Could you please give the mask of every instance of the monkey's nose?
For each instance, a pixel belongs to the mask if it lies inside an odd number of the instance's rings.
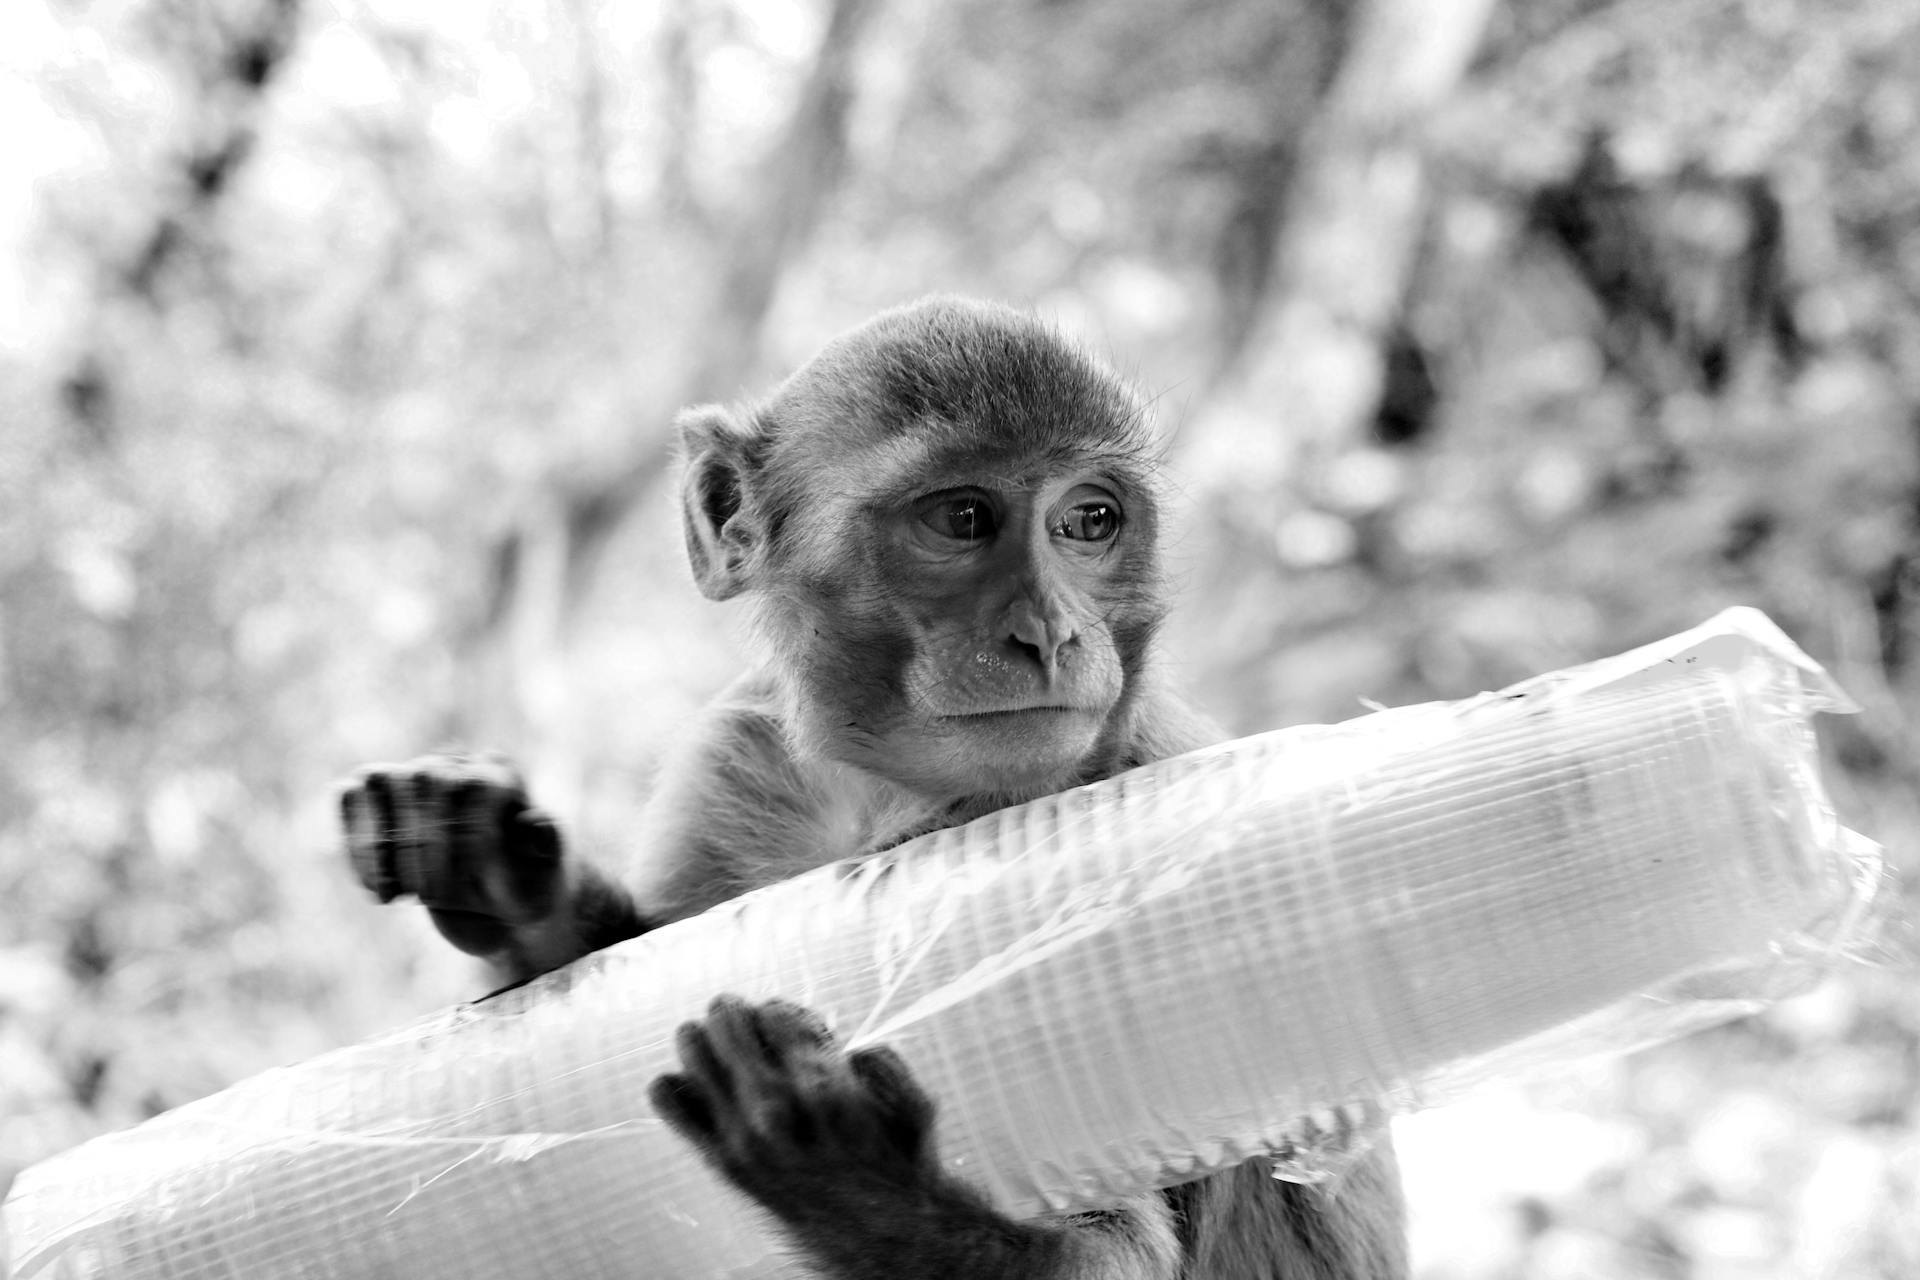
[[[1063,655],[1077,640],[1077,629],[1069,619],[1030,608],[1015,608],[1006,640],[1015,651],[1031,658],[1050,679],[1055,673]]]

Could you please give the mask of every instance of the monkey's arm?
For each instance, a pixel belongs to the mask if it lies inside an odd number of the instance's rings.
[[[649,916],[666,922],[690,916],[747,891],[864,851],[872,790],[848,770],[804,764],[797,759],[781,719],[781,693],[767,676],[749,673],[724,690],[684,730],[678,748],[668,755],[656,780],[624,878],[628,890]]]

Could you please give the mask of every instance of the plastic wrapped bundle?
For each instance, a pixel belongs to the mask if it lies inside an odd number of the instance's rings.
[[[1848,946],[1880,876],[1876,849],[1836,824],[1818,780],[1808,716],[1848,706],[1824,674],[1759,613],[1738,609],[1667,643],[1465,702],[1380,712],[1337,726],[1285,730],[1178,758],[762,890],[499,996],[240,1085],[22,1174],[4,1212],[18,1276],[218,1279],[731,1276],[775,1269],[774,1245],[752,1212],[646,1109],[645,1085],[673,1064],[672,1030],[720,991],[791,998],[821,1010],[849,1042],[893,1044],[941,1105],[941,1156],[1017,1216],[1090,1206],[1265,1155],[1302,1170],[1353,1115],[1409,1108],[1525,1067],[1622,1049],[1746,1011],[1809,980]]]

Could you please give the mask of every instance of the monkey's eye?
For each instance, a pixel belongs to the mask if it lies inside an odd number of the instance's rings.
[[[920,518],[924,524],[946,537],[963,541],[977,541],[992,536],[997,530],[997,517],[991,505],[979,494],[962,494],[940,495],[923,510]]]
[[[1078,541],[1101,542],[1111,539],[1118,531],[1121,523],[1121,513],[1116,505],[1104,501],[1093,501],[1075,505],[1064,512],[1053,530],[1062,537]]]

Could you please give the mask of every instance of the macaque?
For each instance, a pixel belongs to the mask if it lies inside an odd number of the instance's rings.
[[[718,697],[661,775],[630,872],[620,884],[566,853],[553,820],[530,804],[517,774],[498,758],[436,757],[364,770],[342,796],[349,854],[360,879],[383,899],[417,895],[444,936],[514,983],[772,881],[1216,741],[1221,735],[1168,690],[1153,647],[1166,608],[1157,451],[1144,401],[1103,364],[1034,319],[1000,306],[940,298],[887,312],[830,344],[762,402],[682,415],[684,535],[698,587],[712,600],[746,600],[761,662]],[[678,1029],[681,1070],[653,1082],[647,1102],[726,1179],[763,1209],[806,1271],[843,1280],[905,1277],[1354,1280],[1405,1275],[1399,1190],[1385,1139],[1333,1192],[1276,1180],[1263,1160],[1096,1212],[1016,1222],[942,1167],[936,1156],[936,1104],[886,1047],[846,1052],[814,1013],[780,1000],[755,1004],[718,992],[705,1016]]]

